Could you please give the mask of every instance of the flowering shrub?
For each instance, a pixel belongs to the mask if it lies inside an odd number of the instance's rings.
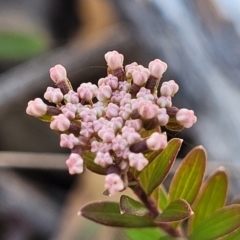
[[[95,173],[105,175],[104,194],[111,196],[129,187],[133,190],[140,202],[123,195],[118,203],[109,202],[91,203],[82,208],[80,213],[85,217],[105,225],[131,228],[156,227],[173,238],[187,236],[191,239],[213,239],[227,234],[240,227],[240,207],[235,205],[222,208],[225,203],[227,188],[227,178],[224,170],[220,169],[209,178],[201,188],[205,170],[206,156],[204,149],[200,146],[192,150],[182,162],[173,178],[167,195],[162,184],[171,169],[182,143],[182,139],[173,139],[168,142],[166,133],[161,130],[162,126],[173,131],[179,131],[185,128],[190,128],[198,120],[191,109],[179,109],[172,105],[172,98],[180,88],[173,79],[162,84],[158,96],[158,88],[163,74],[167,69],[167,64],[159,59],[150,62],[148,68],[143,67],[135,62],[123,67],[124,56],[116,51],[105,53],[105,57],[108,67],[108,75],[98,80],[98,86],[91,83],[82,83],[75,92],[67,76],[66,69],[60,65],[50,68],[50,76],[57,88],[48,87],[44,95],[45,99],[56,106],[47,105],[39,98],[29,102],[26,110],[28,114],[50,123],[50,128],[60,134],[60,146],[70,149],[70,155],[66,162],[70,174],[80,174],[87,168]],[[232,228],[221,229],[214,234],[206,230],[209,226],[214,227],[224,213],[234,216],[239,220],[237,225],[229,222]],[[189,217],[188,231],[181,229],[181,222]],[[216,194],[204,195],[210,190]],[[217,191],[221,192],[221,197],[217,197]],[[215,187],[221,186],[221,191]],[[209,210],[203,213],[204,208]],[[207,225],[208,221],[214,224]],[[206,200],[207,195],[210,199]]]

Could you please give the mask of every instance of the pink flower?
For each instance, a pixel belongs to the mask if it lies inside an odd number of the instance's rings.
[[[136,94],[137,99],[142,99],[149,100],[153,101],[155,98],[153,94],[152,95],[150,90],[145,88],[146,87],[141,87],[141,88],[137,94],[137,96]]]
[[[77,93],[72,90],[71,90],[66,94],[64,95],[64,99],[69,103],[75,104],[79,103],[79,97]]]
[[[118,78],[114,76],[111,74],[110,73],[107,77],[99,79],[98,84],[99,88],[101,86],[107,85],[111,87],[113,91],[114,90],[118,88]]]
[[[167,137],[165,133],[161,133],[155,132],[146,140],[147,147],[151,150],[155,150],[164,149],[167,145]]]
[[[171,80],[167,82],[163,82],[163,83],[160,89],[160,92],[162,96],[166,96],[166,97],[170,96],[170,97],[174,96],[177,92],[179,88],[179,87],[174,80]]]
[[[179,124],[186,128],[188,128],[192,127],[192,126],[195,122],[196,124],[197,118],[194,114],[194,111],[192,110],[190,110],[183,108],[179,110],[176,115],[176,119]]]
[[[48,106],[41,100],[43,99],[37,98],[34,100],[32,100],[28,102],[28,105],[26,111],[27,114],[33,116],[37,117],[41,117],[47,113]]]
[[[165,71],[166,71],[167,68],[167,64],[164,62],[158,59],[154,59],[156,60],[150,62],[149,64],[149,68],[151,76],[156,77],[154,78],[160,79]]]
[[[110,51],[105,54],[105,59],[109,68],[112,70],[117,70],[115,69],[122,68],[123,66],[123,62],[124,58],[122,54],[121,54],[116,51]]]
[[[62,112],[64,115],[66,117],[71,120],[74,119],[77,111],[77,109],[76,105],[75,105],[71,103],[67,103],[67,104],[62,106],[61,108]]]
[[[143,170],[143,168],[147,166],[148,162],[148,161],[144,156],[142,153],[130,153],[128,158],[129,160],[129,164],[132,168],[133,167],[139,171]]]
[[[98,131],[98,135],[104,142],[108,143],[112,141],[115,137],[115,133],[113,129],[106,127],[104,127]]]
[[[124,188],[124,184],[120,176],[115,173],[110,173],[112,174],[108,174],[105,179],[105,184],[104,186],[106,190],[108,190],[110,196],[114,195],[114,194],[123,190]]]
[[[82,121],[87,122],[92,122],[97,119],[96,114],[96,112],[92,109],[85,107],[84,107],[80,113],[79,114],[79,115],[82,120]]]
[[[162,108],[171,107],[172,105],[172,101],[170,96],[165,97],[167,96],[160,96],[162,97],[158,98],[157,102],[158,106]]]
[[[126,77],[129,78],[133,77],[132,76],[132,72],[136,69],[137,69],[138,64],[135,62],[132,63],[125,66]]]
[[[61,102],[63,99],[63,95],[60,89],[58,88],[48,87],[44,95],[44,98],[50,102],[56,103],[56,104]]]
[[[93,123],[91,122],[83,122],[82,121],[81,126],[80,134],[87,138],[90,138],[93,134],[94,132],[93,127]]]
[[[50,128],[53,130],[60,131],[65,131],[69,129],[70,125],[71,124],[69,119],[64,116],[63,114],[59,114],[58,116],[54,116],[53,115],[52,120],[50,124]]]
[[[132,112],[131,105],[132,104],[125,104],[125,105],[120,107],[119,112],[119,116],[124,120],[130,119],[129,118]]]
[[[106,167],[112,164],[113,162],[113,160],[109,153],[109,152],[104,153],[100,152],[99,151],[96,155],[95,160],[94,158],[94,163],[95,163],[105,168]]]
[[[115,131],[117,131],[121,129],[123,125],[123,119],[120,117],[113,117],[107,124],[107,126],[111,128]]]
[[[111,98],[111,102],[114,103],[119,104],[124,97],[127,93],[123,91],[119,91],[118,90],[114,91]]]
[[[124,149],[128,146],[128,142],[119,134],[113,139],[112,140],[112,149],[117,152],[122,151],[120,152],[124,151]]]
[[[93,121],[93,128],[96,133],[109,121],[102,117],[98,119]]]
[[[138,110],[138,111],[142,118],[146,119],[150,119],[156,116],[158,112],[158,107],[157,105],[152,103],[151,101],[147,100],[146,101],[142,101],[140,105],[139,103]]]
[[[59,84],[61,82],[65,81],[67,78],[67,74],[66,70],[62,65],[58,64],[58,65],[53,66],[55,67],[50,68],[50,77],[53,81],[54,82],[57,84]]]
[[[83,162],[84,164],[83,160],[80,155],[75,153],[71,153],[68,159],[67,159],[66,163],[68,167],[69,172],[71,175],[75,174],[79,174],[83,172]]]
[[[92,98],[96,96],[97,86],[89,82],[87,83],[82,83],[78,89],[77,90],[79,96],[81,100],[82,99],[86,101],[88,101],[92,100]]]
[[[141,137],[140,134],[135,131],[135,129],[130,127],[124,126],[122,129],[122,137],[126,139],[129,145],[130,145],[134,143],[139,141]]]
[[[102,86],[101,87],[100,85],[99,90],[97,94],[97,99],[100,101],[104,101],[111,98],[112,94],[112,90],[110,86],[106,85]]]
[[[162,108],[158,110],[158,116],[157,114],[158,121],[160,126],[164,126],[168,123],[169,119],[169,114],[168,116],[166,109],[164,108]]]
[[[67,135],[69,134],[61,134],[60,137],[60,146],[63,147],[67,148],[72,149],[74,146],[79,144],[79,139],[76,137],[71,133],[72,134]]]
[[[150,73],[148,69],[147,68],[148,72],[146,71],[140,71],[134,70],[132,73],[132,75],[133,83],[139,86],[140,86],[144,85],[147,81]]]
[[[125,126],[132,128],[134,128],[136,132],[139,132],[141,130],[142,126],[142,121],[139,119],[130,119],[132,120],[128,120],[125,122]]]
[[[113,103],[109,103],[106,109],[106,116],[109,118],[117,117],[119,113],[119,106]]]

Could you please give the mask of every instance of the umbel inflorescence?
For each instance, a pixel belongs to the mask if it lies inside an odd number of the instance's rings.
[[[37,117],[41,120],[50,122],[50,128],[60,134],[60,146],[71,149],[71,153],[66,162],[70,174],[79,174],[83,172],[85,166],[84,157],[84,152],[92,152],[94,155],[94,163],[106,169],[105,188],[110,195],[123,190],[128,186],[127,175],[130,168],[134,168],[138,171],[143,170],[148,164],[148,160],[145,155],[148,152],[163,149],[167,146],[167,135],[161,132],[161,126],[174,130],[180,130],[183,128],[189,128],[195,123],[197,119],[192,110],[184,109],[179,109],[172,106],[172,98],[179,89],[178,85],[172,80],[162,83],[158,97],[158,88],[160,80],[167,67],[166,63],[158,59],[150,62],[148,68],[143,67],[135,62],[123,67],[124,56],[116,51],[110,51],[105,54],[105,58],[108,66],[108,75],[104,78],[99,79],[97,86],[91,83],[83,83],[78,87],[77,92],[73,90],[70,82],[67,77],[66,69],[61,65],[56,65],[50,69],[50,76],[57,88],[48,87],[43,97],[55,106],[45,104],[40,98],[30,101],[26,110],[27,114]]]

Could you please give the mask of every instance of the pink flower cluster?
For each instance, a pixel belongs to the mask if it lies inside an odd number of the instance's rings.
[[[135,63],[130,64],[123,67],[124,56],[116,51],[105,53],[105,57],[108,67],[108,76],[99,80],[97,85],[90,83],[83,83],[78,87],[77,91],[72,90],[71,84],[67,78],[67,73],[65,68],[60,65],[50,68],[50,76],[57,88],[49,87],[43,97],[48,101],[57,105],[55,107],[47,105],[39,98],[29,102],[26,112],[31,115],[41,119],[50,119],[50,128],[60,133],[60,146],[71,149],[71,153],[66,162],[70,174],[78,174],[83,172],[85,166],[84,159],[84,153],[90,151],[95,155],[94,163],[100,167],[105,168],[107,173],[105,184],[106,191],[111,195],[123,190],[127,187],[126,176],[127,172],[134,168],[138,171],[142,171],[148,164],[148,160],[145,156],[146,152],[164,149],[167,145],[167,138],[166,134],[161,132],[161,126],[168,126],[169,119],[176,124],[187,128],[191,127],[197,119],[192,110],[182,109],[178,109],[172,106],[172,97],[177,93],[179,86],[172,80],[163,83],[160,89],[160,95],[159,97],[156,90],[163,74],[167,68],[167,64],[158,59],[150,62],[148,68],[142,66]],[[173,107],[175,111],[170,111]]]

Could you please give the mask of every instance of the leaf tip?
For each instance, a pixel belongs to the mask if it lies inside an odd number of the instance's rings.
[[[220,166],[218,169],[218,171],[223,172],[227,171],[226,170],[226,169],[224,166]]]
[[[77,213],[77,216],[81,216],[82,214],[81,210],[80,212],[79,210]]]
[[[191,216],[195,214],[191,209],[190,213],[190,217]]]

